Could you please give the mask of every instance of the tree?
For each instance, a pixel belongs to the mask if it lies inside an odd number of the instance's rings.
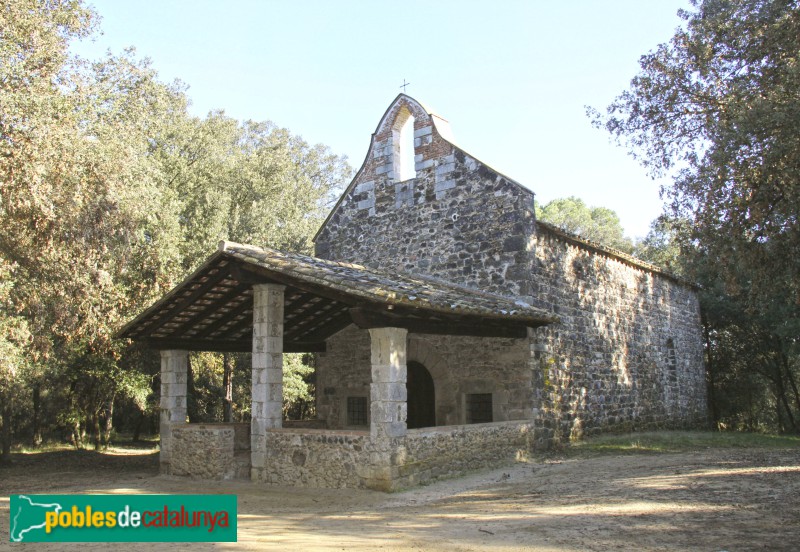
[[[283,375],[283,416],[290,419],[307,419],[309,414],[313,414],[315,409],[313,395],[314,385],[309,380],[313,377],[314,369],[303,354],[290,353],[284,354]]]
[[[663,190],[669,200],[667,218],[683,221],[669,231],[681,250],[681,265],[687,276],[701,283],[712,404],[718,421],[739,419],[731,427],[766,427],[797,432],[800,404],[796,381],[800,372],[800,227],[797,220],[800,206],[800,6],[795,0],[692,0],[693,10],[678,12],[685,22],[669,42],[640,58],[641,71],[603,115],[590,109],[595,124],[618,138],[655,175],[671,174],[674,183]],[[770,420],[756,414],[765,411],[775,412]],[[736,405],[755,405],[748,412]]]
[[[749,283],[746,268],[722,277],[715,259],[696,252],[682,257],[685,270],[701,282],[700,297],[706,349],[706,362],[709,399],[713,420],[722,428],[795,432],[800,431],[800,393],[797,382],[799,378],[797,349],[791,338],[787,338],[781,331],[783,321],[771,311],[754,312],[742,298],[747,296]],[[726,291],[732,278],[736,279],[742,292],[739,296],[732,296]]]
[[[686,23],[670,41],[640,59],[641,72],[631,82],[631,86],[608,107],[605,117],[594,111],[594,122],[628,144],[634,154],[656,174],[671,173],[675,183],[666,190],[673,216],[688,220],[692,239],[714,257],[722,270],[746,265],[751,281],[747,306],[755,310],[781,296],[791,322],[786,329],[795,338],[799,333],[800,277],[800,157],[800,6],[789,0],[693,0],[694,11],[679,12]],[[738,293],[734,277],[729,280],[730,293]]]
[[[163,265],[176,256],[162,236],[176,217],[154,186],[158,183],[147,166],[148,138],[157,138],[169,113],[186,107],[181,92],[157,83],[146,63],[137,64],[127,56],[90,65],[66,57],[68,40],[85,35],[91,28],[92,14],[77,2],[59,1],[49,2],[19,1],[5,4],[0,69],[0,173],[3,183],[0,193],[0,257],[11,267],[15,299],[35,336],[49,336],[34,343],[33,348],[45,359],[53,349],[74,343],[93,351],[110,351],[116,347],[111,336],[122,321],[146,303],[172,278]]]
[[[680,276],[686,276],[685,272],[684,259],[681,255],[680,237],[686,234],[682,226],[686,222],[662,216],[652,222],[647,235],[635,244],[633,254],[637,258],[651,263],[673,274]]]
[[[160,82],[148,59],[138,60],[133,49],[92,62],[68,56],[69,41],[92,34],[96,15],[78,0],[13,0],[0,6],[0,263],[0,330],[0,392],[2,427],[7,443],[14,421],[33,420],[33,433],[37,433],[41,398],[47,395],[63,425],[71,426],[77,443],[89,425],[98,447],[107,442],[116,400],[141,410],[153,403],[154,357],[114,339],[114,331],[202,263],[221,238],[308,251],[311,233],[322,217],[321,207],[351,173],[344,159],[268,123],[240,122],[215,111],[204,118],[190,116],[183,84]]]
[[[630,239],[624,236],[624,232],[618,216],[614,211],[603,207],[589,207],[579,198],[572,196],[571,197],[552,200],[543,207],[536,205],[536,215],[537,219],[550,223],[576,235],[628,253],[632,252],[633,244]]]
[[[351,172],[344,159],[268,123],[240,123],[217,111],[204,118],[189,116],[183,85],[162,83],[148,61],[137,59],[133,50],[93,62],[68,56],[68,42],[93,33],[95,14],[76,0],[15,0],[0,7],[0,283],[0,350],[0,393],[3,436],[8,444],[14,420],[27,420],[25,395],[31,397],[32,432],[38,434],[41,397],[59,401],[59,418],[73,427],[77,443],[88,425],[94,429],[96,447],[108,438],[115,399],[122,397],[132,405],[145,409],[153,384],[152,358],[113,339],[115,330],[199,265],[221,238],[308,251],[310,235],[322,215],[321,206]],[[127,358],[146,359],[147,366],[127,362]]]
[[[331,193],[342,188],[352,172],[343,157],[333,155],[324,145],[311,146],[301,138],[269,122],[237,122],[220,111],[210,113],[205,119],[189,118],[167,138],[168,142],[158,147],[156,154],[160,168],[169,178],[168,184],[171,191],[180,198],[181,252],[185,271],[193,269],[215,249],[219,240],[225,239],[240,242],[307,252],[311,250],[311,236],[324,218],[325,202]]]
[[[14,411],[13,405],[14,399],[17,394],[16,383],[24,378],[30,365],[27,358],[27,348],[31,340],[31,335],[28,329],[26,320],[17,314],[17,309],[11,300],[11,290],[13,283],[8,277],[9,269],[4,264],[0,264],[0,406],[0,453],[0,461],[7,461],[10,455],[12,436],[12,418]]]
[[[168,139],[167,147],[158,147],[160,168],[169,176],[169,186],[181,199],[181,255],[186,273],[196,268],[223,239],[306,252],[311,250],[311,235],[323,220],[326,198],[342,187],[352,171],[343,158],[332,154],[323,146],[311,146],[299,137],[270,123],[239,122],[225,116],[223,112],[212,112],[204,119],[187,119]],[[222,396],[222,420],[233,420],[233,371],[236,365],[249,370],[245,362],[235,362],[232,355],[222,354],[222,384],[209,377],[189,381],[200,394],[197,383],[213,385]],[[213,406],[215,402],[208,400],[204,403]]]
[[[160,84],[147,63],[135,60],[131,52],[91,64],[68,55],[69,42],[93,32],[94,13],[76,1],[15,0],[0,7],[0,181],[0,262],[10,285],[6,304],[13,306],[13,315],[23,320],[33,338],[25,346],[26,365],[33,368],[9,376],[16,395],[15,408],[23,408],[21,398],[29,394],[33,400],[33,432],[37,435],[43,374],[73,389],[91,389],[95,396],[94,405],[83,404],[74,410],[96,427],[100,409],[111,413],[116,394],[139,393],[130,383],[145,384],[117,369],[124,346],[113,339],[114,330],[174,280],[179,254],[169,237],[177,235],[177,216],[148,158],[151,145],[185,109],[187,103],[179,87]]]

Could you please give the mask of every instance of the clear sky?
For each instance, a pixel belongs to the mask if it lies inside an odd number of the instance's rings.
[[[669,39],[680,22],[676,10],[688,7],[688,0],[453,1],[257,0],[89,0],[101,17],[102,36],[74,48],[79,54],[93,58],[134,45],[140,56],[150,57],[162,80],[180,79],[188,85],[194,114],[201,116],[217,108],[238,119],[270,120],[313,143],[323,143],[339,154],[347,155],[354,169],[361,165],[377,122],[407,80],[407,93],[450,121],[458,146],[534,191],[541,203],[575,194],[591,205],[615,209],[630,237],[645,236],[650,221],[660,214],[659,185],[603,131],[592,128],[584,110],[587,105],[603,110],[637,72],[639,57]]]

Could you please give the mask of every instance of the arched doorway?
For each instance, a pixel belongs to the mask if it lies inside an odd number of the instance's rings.
[[[436,425],[435,414],[435,392],[433,379],[428,371],[421,363],[410,360],[407,364],[407,427],[411,429],[425,427],[431,427]]]

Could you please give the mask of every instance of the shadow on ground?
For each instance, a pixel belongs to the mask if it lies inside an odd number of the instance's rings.
[[[8,492],[153,493],[229,493],[238,495],[239,543],[193,544],[193,550],[379,550],[712,550],[795,550],[800,534],[800,455],[796,449],[713,449],[671,454],[640,455],[636,454],[550,460],[482,473],[394,494],[349,490],[271,488],[244,481],[206,482],[157,475],[157,453],[120,455],[80,451],[45,453],[39,458],[21,458],[14,466],[0,470],[0,540],[8,541]],[[106,550],[107,544],[42,546],[41,550]],[[176,549],[181,545],[155,543],[147,546],[152,551]],[[137,545],[114,545],[117,550],[137,550]]]

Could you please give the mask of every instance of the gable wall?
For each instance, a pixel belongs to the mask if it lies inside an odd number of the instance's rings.
[[[425,274],[495,292],[518,295],[528,295],[526,275],[530,273],[529,238],[534,231],[533,194],[482,164],[442,138],[432,117],[414,101],[401,97],[386,114],[374,137],[365,164],[316,239],[316,257],[353,262],[377,268]],[[402,182],[397,181],[393,124],[408,111],[415,117],[415,140],[416,178]]]

